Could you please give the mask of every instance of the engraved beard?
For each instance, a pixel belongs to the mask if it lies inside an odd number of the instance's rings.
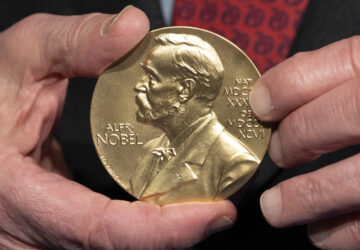
[[[156,107],[150,103],[147,97],[146,93],[140,93],[136,95],[136,104],[138,105],[138,109],[136,112],[136,117],[138,122],[145,123],[149,123],[160,127],[164,125],[171,125],[173,120],[178,116],[184,111],[184,107],[177,101],[179,100],[169,99],[166,105],[156,105]]]

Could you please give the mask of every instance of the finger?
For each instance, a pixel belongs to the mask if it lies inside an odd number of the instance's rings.
[[[263,215],[270,224],[276,227],[283,227],[298,224],[308,223],[339,214],[358,210],[360,207],[360,201],[358,197],[360,196],[360,154],[359,154],[342,161],[308,174],[298,176],[285,181],[279,184],[273,188],[264,192],[261,197],[260,202]]]
[[[137,249],[150,248],[154,249],[171,248],[183,248],[191,246],[211,233],[229,227],[235,219],[236,211],[231,202],[227,201],[212,203],[190,203],[160,207],[149,203],[139,202],[111,201],[102,195],[95,193],[76,183],[69,181],[58,175],[49,173],[34,165],[32,159],[19,157],[15,151],[0,156],[1,167],[0,184],[0,216],[2,223],[2,230],[5,230],[7,236],[37,248],[64,249],[129,249]]]
[[[322,154],[334,151],[341,148],[356,144],[360,142],[360,128],[358,125],[360,122],[360,79],[356,78],[333,89],[321,96],[299,108],[287,116],[279,125],[272,135],[269,151],[271,157],[278,166],[287,167],[313,160]]]
[[[356,36],[351,38],[340,41],[311,52],[299,53],[270,70],[265,73],[254,87],[250,95],[250,104],[254,112],[258,118],[264,121],[276,121],[281,119],[293,110],[319,96],[342,83],[356,77],[360,76],[360,37]]]
[[[49,75],[59,75],[62,77],[72,77],[76,76],[93,77],[98,75],[111,63],[123,55],[136,45],[145,35],[149,29],[149,23],[147,18],[142,11],[132,6],[128,6],[117,15],[110,15],[97,13],[80,16],[57,16],[45,14],[36,14],[25,19],[16,24],[8,30],[4,32],[0,38],[3,46],[0,53],[6,56],[10,65],[16,65],[20,63],[23,68],[30,68],[30,75],[37,80]],[[14,42],[21,40],[22,43]]]
[[[325,220],[317,223],[311,224],[308,228],[308,234],[310,239],[314,245],[320,248],[325,249],[359,249],[360,243],[360,214],[358,211],[357,213],[347,214]]]
[[[110,237],[122,239],[122,242],[115,242],[116,249],[133,248],[146,249],[144,248],[159,249],[187,248],[198,242],[212,234],[228,228],[233,225],[235,218],[235,209],[230,201],[222,201],[214,203],[185,203],[160,207],[144,202],[136,202],[128,204],[120,203],[112,203],[104,219]],[[120,226],[133,225],[126,227],[114,229]]]

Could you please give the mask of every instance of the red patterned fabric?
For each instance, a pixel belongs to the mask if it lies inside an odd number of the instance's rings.
[[[296,34],[302,15],[305,10],[309,0],[177,0],[175,4],[175,9],[173,19],[173,25],[193,26],[209,30],[219,34],[225,37],[233,42],[244,51],[253,61],[262,73],[278,63],[285,59],[288,54],[291,44]]]

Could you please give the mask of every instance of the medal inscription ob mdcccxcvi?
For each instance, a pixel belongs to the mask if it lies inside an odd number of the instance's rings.
[[[249,92],[259,76],[257,69],[246,55],[232,43],[219,35],[204,30],[187,27],[169,27],[150,32],[136,48],[102,73],[97,83],[93,96],[91,108],[91,127],[93,140],[101,161],[107,170],[117,183],[136,198],[161,205],[189,201],[212,201],[227,198],[241,188],[254,174],[267,148],[271,132],[270,128],[264,127],[254,116],[250,108],[248,98]]]

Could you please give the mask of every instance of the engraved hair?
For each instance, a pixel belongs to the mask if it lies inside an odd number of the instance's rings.
[[[211,45],[196,36],[192,35],[178,34],[171,33],[169,34],[161,34],[154,39],[162,46],[171,46],[173,51],[172,58],[173,62],[172,63],[176,68],[175,72],[171,72],[173,81],[184,80],[191,77],[195,82],[195,96],[198,97],[207,99],[209,101],[213,101],[217,96],[220,91],[222,84],[223,73],[224,69],[220,59],[217,53]]]

